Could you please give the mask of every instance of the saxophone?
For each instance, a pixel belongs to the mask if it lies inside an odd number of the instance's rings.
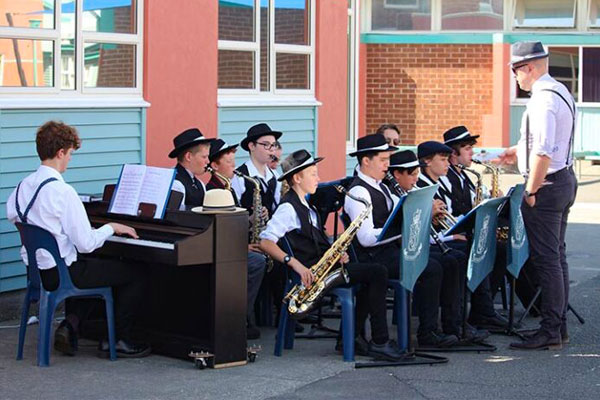
[[[457,164],[458,167],[462,170],[469,172],[474,175],[476,176],[477,180],[476,188],[476,192],[473,207],[474,207],[478,205],[483,202],[484,198],[483,191],[484,188],[481,174],[478,172],[472,169],[468,168],[461,164]]]
[[[365,205],[365,209],[348,227],[331,246],[317,263],[309,268],[315,277],[315,279],[309,287],[305,287],[302,283],[296,285],[288,292],[283,301],[288,303],[288,310],[294,319],[299,319],[304,318],[315,306],[328,289],[335,286],[349,282],[349,278],[343,264],[340,268],[333,269],[336,265],[352,241],[362,223],[370,214],[372,210],[372,204],[362,198],[359,198],[349,194],[346,189],[341,186],[337,185],[336,190]]]
[[[496,166],[492,164],[488,163],[484,163],[478,160],[473,160],[473,162],[477,164],[482,165],[491,172],[491,177],[490,198],[496,198],[500,196],[499,181],[500,169]],[[509,229],[507,226],[497,227],[497,239],[501,241],[507,241],[509,233]]]
[[[231,180],[215,170],[209,165],[208,164],[205,168],[206,171],[210,173],[215,175],[223,181],[226,190],[231,190]]]
[[[263,217],[262,208],[261,185],[258,179],[253,178],[234,169],[234,174],[252,183],[254,187],[253,190],[253,204],[252,225],[250,239],[250,244],[260,244],[260,234],[266,227],[267,219]],[[274,263],[272,258],[266,256],[267,272],[270,272],[273,268]]]

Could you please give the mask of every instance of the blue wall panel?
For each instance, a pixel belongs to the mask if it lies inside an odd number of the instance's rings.
[[[0,110],[0,292],[23,288],[25,284],[25,268],[20,259],[19,252],[20,240],[14,227],[6,218],[6,200],[19,181],[38,168],[40,162],[35,149],[35,136],[37,128],[48,120],[60,120],[77,128],[82,140],[82,147],[74,153],[68,169],[64,175],[65,180],[74,186],[79,193],[101,193],[106,184],[116,182],[122,165],[126,163],[135,164],[143,163],[145,159],[145,110],[140,108],[129,108],[125,109],[80,109]]]

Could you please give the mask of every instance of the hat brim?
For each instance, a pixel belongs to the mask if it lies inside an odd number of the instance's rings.
[[[506,65],[513,66],[517,64],[525,63],[534,60],[549,57],[549,53],[544,53],[546,54],[542,54],[529,57],[526,57],[519,60],[512,60]]]
[[[277,178],[278,181],[282,181],[286,179],[286,178],[303,170],[313,165],[315,165],[324,159],[324,157],[316,157],[312,162],[295,167],[286,172]]]
[[[455,138],[445,141],[444,142],[445,145],[449,145],[458,143],[462,142],[475,140],[481,136],[479,135],[470,135],[468,136],[467,136],[459,138]]]
[[[389,146],[385,149],[378,149],[370,148],[358,150],[348,154],[348,156],[353,157],[359,155],[363,153],[372,153],[387,152],[391,151],[392,153],[400,149],[396,146],[392,146],[388,145]]]
[[[229,151],[233,149],[235,149],[240,145],[238,144],[234,144],[229,146],[228,146],[221,149],[217,152],[212,155],[209,155],[209,159],[211,163],[212,162],[220,155]]]
[[[245,208],[235,207],[231,209],[206,209],[202,206],[198,206],[193,208],[192,207],[191,211],[196,213],[203,214],[224,214],[237,213],[247,211]]]
[[[387,168],[390,170],[405,170],[419,167],[420,168],[426,167],[428,165],[425,163],[417,160],[416,164],[411,163],[407,163],[411,165],[407,166],[403,165],[405,164],[395,165],[391,165]]]
[[[184,144],[175,148],[169,153],[168,157],[171,158],[176,158],[181,152],[190,147],[192,147],[201,144],[208,144],[216,139],[212,138],[205,138],[203,139],[197,140],[190,142]]]
[[[246,151],[250,151],[249,150],[248,144],[252,141],[254,141],[261,137],[266,136],[274,136],[277,141],[280,137],[281,137],[283,133],[279,131],[272,131],[268,132],[264,132],[259,134],[248,136],[241,141],[240,143],[240,147]]]

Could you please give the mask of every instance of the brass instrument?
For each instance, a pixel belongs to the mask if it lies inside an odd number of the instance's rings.
[[[468,168],[461,164],[457,164],[458,167],[462,170],[469,172],[474,175],[476,176],[477,180],[475,197],[473,207],[474,207],[480,204],[484,200],[483,191],[484,186],[483,185],[482,177],[480,173],[472,169]]]
[[[500,172],[500,168],[492,164],[488,163],[484,163],[478,160],[471,160],[475,163],[483,166],[491,172],[490,198],[496,198],[500,196],[499,179]],[[507,226],[497,227],[497,232],[496,234],[497,240],[504,241],[508,241],[509,229]]]
[[[439,247],[443,255],[450,251],[449,247],[440,239],[438,234],[433,225],[430,228],[430,237],[434,240],[435,244]],[[398,183],[390,172],[388,171],[385,176],[385,179],[389,181],[397,195],[400,196],[406,195],[407,193]]]
[[[258,179],[253,178],[234,169],[234,174],[252,183],[254,187],[253,190],[253,203],[252,224],[250,238],[250,244],[260,244],[260,233],[266,228],[267,218],[263,218],[263,211],[261,192],[261,185]],[[270,272],[273,268],[274,263],[272,258],[266,256],[267,272]]]
[[[308,288],[301,283],[295,286],[288,292],[283,301],[288,303],[288,310],[294,319],[299,319],[304,318],[315,306],[328,289],[335,286],[350,282],[347,273],[343,265],[333,271],[333,267],[336,266],[355,236],[363,221],[371,214],[372,206],[369,202],[362,198],[356,197],[350,194],[342,186],[336,185],[336,190],[365,205],[365,209],[348,227],[331,246],[317,263],[310,267],[310,269],[315,278],[312,284]]]
[[[227,190],[231,190],[231,180],[215,170],[209,165],[208,164],[205,168],[206,171],[210,173],[215,175],[224,182],[225,189]]]
[[[281,186],[280,197],[283,198],[283,197],[290,189],[289,185],[286,180],[282,181]]]

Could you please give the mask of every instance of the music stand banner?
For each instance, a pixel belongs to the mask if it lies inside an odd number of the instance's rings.
[[[510,204],[509,235],[507,246],[507,269],[513,277],[518,278],[521,269],[527,260],[529,256],[528,240],[521,211],[521,206],[523,199],[523,193],[525,188],[525,184],[517,184],[510,197],[509,206]]]
[[[496,253],[496,235],[498,216],[498,209],[507,198],[503,197],[488,200],[479,205],[476,215],[473,242],[470,253],[467,272],[467,276],[468,280],[467,284],[469,289],[473,292],[493,269]]]
[[[412,292],[415,284],[420,275],[426,267],[429,259],[430,241],[429,242],[432,213],[432,200],[439,186],[435,185],[419,189],[409,192],[406,196],[402,205],[403,210],[402,231],[402,255],[400,259],[400,268],[401,283],[403,287]]]

